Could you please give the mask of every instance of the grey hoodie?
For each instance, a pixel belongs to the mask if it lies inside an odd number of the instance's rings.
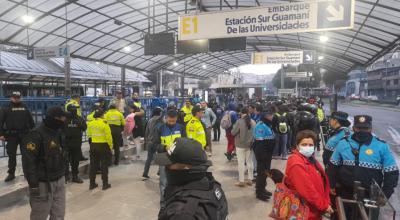
[[[234,137],[235,135],[235,146],[238,148],[250,148],[252,144],[254,139],[253,136],[253,131],[256,124],[254,120],[251,120],[251,127],[249,130],[247,126],[245,119],[241,118],[234,124],[233,128],[231,132]]]

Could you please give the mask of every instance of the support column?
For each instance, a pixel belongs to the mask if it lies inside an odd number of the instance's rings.
[[[282,63],[281,74],[281,89],[284,89],[284,85],[285,73],[284,65]]]
[[[127,68],[123,67],[121,69],[121,89],[123,96],[127,95],[125,93],[125,83],[126,73],[126,69]]]
[[[64,91],[65,89],[65,93],[64,95],[68,97],[71,96],[71,80],[70,65],[71,61],[70,57],[65,57],[64,60],[65,77],[65,86]]]
[[[159,89],[158,96],[159,97],[161,97],[163,93],[163,85],[162,87],[163,83],[162,84],[163,79],[162,81],[163,75],[163,69],[161,69],[159,73],[159,83],[158,87],[159,85],[158,91]]]
[[[184,98],[185,92],[184,84],[185,82],[185,72],[181,78],[181,83],[180,87],[181,91],[181,97]]]
[[[97,97],[97,83],[98,82],[94,81],[94,97]]]

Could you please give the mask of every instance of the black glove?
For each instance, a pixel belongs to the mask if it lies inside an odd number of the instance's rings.
[[[33,197],[40,197],[40,191],[39,186],[35,186],[37,187],[31,187],[29,188],[30,196]]]
[[[165,145],[159,144],[157,147],[157,153],[162,153],[167,152],[166,147]]]

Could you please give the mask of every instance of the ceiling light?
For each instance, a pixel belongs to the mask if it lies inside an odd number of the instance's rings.
[[[204,63],[202,66],[203,69],[206,69],[207,67],[206,63],[205,65]]]
[[[126,46],[122,49],[126,52],[130,52],[131,51],[131,47],[130,46]]]
[[[33,23],[35,19],[33,16],[27,15],[23,15],[22,18],[23,21],[27,24]]]
[[[320,38],[320,42],[324,43],[328,41],[329,39],[330,38],[324,35],[321,35]]]
[[[95,63],[98,65],[101,63],[97,62]]]
[[[324,56],[320,55],[322,56],[318,56],[318,60],[323,60],[324,58]]]
[[[180,64],[178,62],[174,61],[173,64],[173,66],[178,66]]]

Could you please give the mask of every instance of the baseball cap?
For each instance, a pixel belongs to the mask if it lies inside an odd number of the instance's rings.
[[[368,115],[357,115],[355,116],[354,117],[354,127],[361,128],[372,128],[372,117]]]
[[[11,95],[11,97],[21,97],[21,93],[18,91],[13,91]]]
[[[167,152],[162,153],[158,153],[155,158],[155,163],[159,165],[164,166],[170,165],[175,163],[179,163],[192,165],[192,170],[207,170],[208,167],[212,165],[212,162],[208,160],[207,156],[200,143],[192,139],[184,138],[177,138],[174,143]]]
[[[197,112],[204,111],[204,108],[201,107],[197,105],[195,105],[192,110],[192,114],[195,115]]]
[[[66,117],[67,115],[67,114],[61,107],[57,106],[53,106],[49,108],[48,108],[46,113],[46,117],[52,117],[50,118],[61,117]]]

